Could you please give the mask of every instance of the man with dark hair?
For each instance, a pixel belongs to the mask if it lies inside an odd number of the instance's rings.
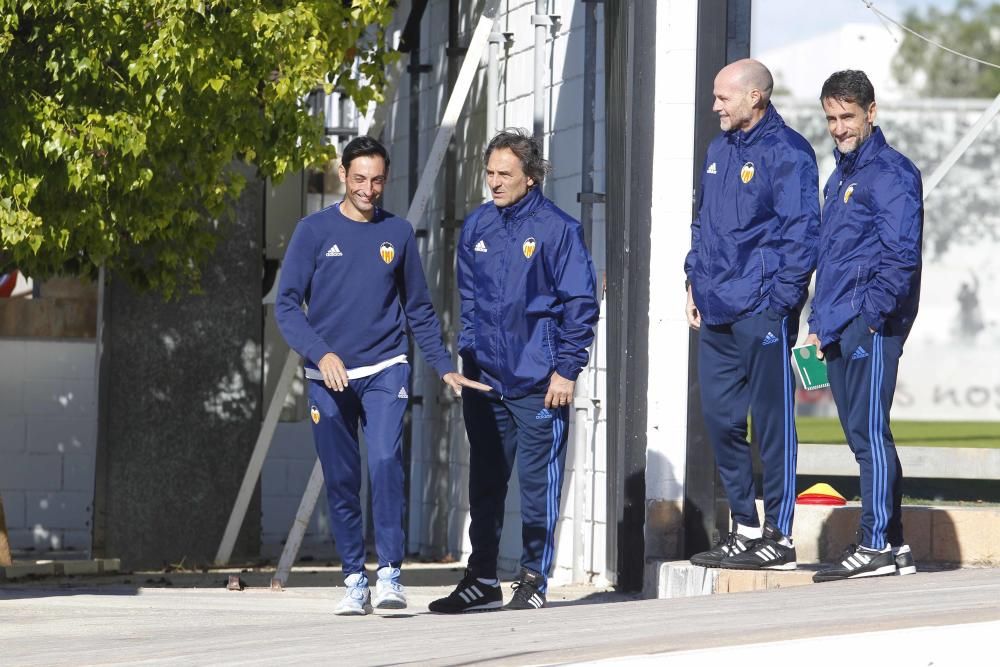
[[[404,555],[403,512],[402,423],[407,404],[410,373],[407,356],[407,326],[431,365],[458,396],[462,387],[490,389],[455,372],[451,357],[442,342],[439,322],[432,307],[411,224],[378,207],[390,161],[383,146],[369,137],[357,137],[344,148],[339,175],[347,190],[341,202],[301,219],[292,236],[283,263],[276,306],[276,320],[289,345],[304,358],[314,439],[325,477],[334,540],[342,559],[347,593],[334,612],[340,615],[364,615],[372,612],[365,559],[360,500],[361,466],[358,438],[359,420],[366,438],[378,561],[375,607],[386,609],[406,608],[405,590],[400,583],[400,567]]]
[[[923,215],[921,174],[912,162],[888,145],[880,128],[874,126],[877,110],[873,87],[864,72],[851,70],[834,73],[824,82],[820,98],[835,146],[836,168],[825,185],[817,276],[807,342],[815,344],[826,361],[830,385],[848,443],[860,467],[862,510],[858,544],[849,546],[837,563],[813,575],[815,582],[916,572],[910,548],[904,543],[901,517],[902,471],[890,429],[889,414],[895,389],[899,358],[917,313],[920,289]]]
[[[732,515],[732,531],[710,550],[691,556],[693,565],[741,569],[793,569],[798,566],[792,538],[797,448],[794,414],[794,384],[789,361],[816,256],[819,219],[818,180],[815,154],[805,139],[786,125],[769,100],[774,82],[768,69],[755,60],[740,60],[722,69],[714,80],[714,110],[719,114],[722,133],[711,142],[704,164],[697,216],[692,224],[692,246],[685,263],[688,296],[687,317],[690,327],[699,331],[698,368],[703,416]],[[762,464],[764,515],[763,527],[757,512],[751,449],[747,440],[748,412],[752,414]]]
[[[485,153],[486,179],[494,200],[477,208],[464,222],[457,258],[461,314],[460,352],[464,373],[493,387],[489,394],[464,391],[463,411],[470,444],[470,538],[472,550],[464,578],[449,596],[430,603],[431,612],[452,613],[499,608],[503,602],[496,571],[508,483],[516,460],[521,493],[522,545],[521,568],[507,610],[542,608],[552,567],[566,449],[568,416],[576,378],[586,364],[599,312],[594,271],[580,223],[542,196],[542,183],[548,169],[538,141],[522,130],[506,130],[493,137]]]

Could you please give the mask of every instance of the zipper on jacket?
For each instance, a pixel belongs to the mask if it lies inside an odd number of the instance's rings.
[[[762,297],[764,293],[764,288],[766,280],[766,266],[764,257],[762,249],[757,249],[760,255],[761,263],[761,277],[762,275],[761,285],[759,291],[759,293]]]
[[[502,363],[502,356],[501,346],[503,322],[502,317],[505,287],[504,285],[506,274],[507,259],[510,243],[509,214],[501,211],[500,216],[502,232],[504,236],[504,240],[500,258],[501,264],[498,279],[498,289],[495,318],[496,323],[495,340],[496,357],[495,362],[499,374],[506,367]],[[502,389],[506,389],[509,382],[505,376],[502,380],[503,385]],[[501,390],[501,395],[505,392]]]

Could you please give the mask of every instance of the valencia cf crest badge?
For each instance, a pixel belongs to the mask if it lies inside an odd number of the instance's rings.
[[[310,409],[310,415],[312,420],[314,424],[318,424],[320,420],[320,413],[317,407],[314,404]]]
[[[855,189],[856,183],[851,183],[846,189],[843,197],[843,201],[846,205],[848,203]]]
[[[524,242],[522,246],[522,250],[525,257],[529,259],[533,256],[536,248],[536,241],[534,237],[528,237]]]
[[[753,178],[755,173],[755,168],[753,162],[746,162],[743,166],[740,172],[740,177],[743,183],[746,184],[750,182]]]
[[[394,246],[389,242],[387,241],[382,243],[379,250],[381,258],[386,264],[391,264],[395,255],[395,251]]]

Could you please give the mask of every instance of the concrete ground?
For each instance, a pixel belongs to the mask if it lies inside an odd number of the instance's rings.
[[[1000,627],[1000,573],[992,569],[967,569],[690,598],[647,600],[586,586],[552,588],[549,608],[535,611],[482,613],[455,617],[428,614],[428,602],[447,593],[461,574],[456,565],[416,565],[406,568],[411,605],[407,610],[354,618],[334,617],[331,610],[343,591],[333,586],[340,574],[326,567],[295,570],[284,593],[267,590],[270,572],[243,572],[248,588],[241,592],[224,590],[227,572],[148,574],[4,584],[0,592],[0,665],[204,664],[463,665],[471,664],[532,665],[583,663],[610,659],[611,663],[682,665],[746,664],[800,658],[812,667],[830,664],[888,662],[894,665],[969,665],[968,656],[980,656],[979,664],[996,664],[995,638]]]

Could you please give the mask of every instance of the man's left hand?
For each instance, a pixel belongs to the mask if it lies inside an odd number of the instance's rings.
[[[493,391],[491,387],[485,384],[469,379],[462,375],[456,372],[450,372],[441,377],[447,385],[451,387],[456,397],[461,397],[463,387],[468,387],[483,392],[488,392]]]
[[[545,408],[559,408],[570,405],[573,399],[575,382],[562,377],[558,372],[553,372],[545,398],[544,403]]]

